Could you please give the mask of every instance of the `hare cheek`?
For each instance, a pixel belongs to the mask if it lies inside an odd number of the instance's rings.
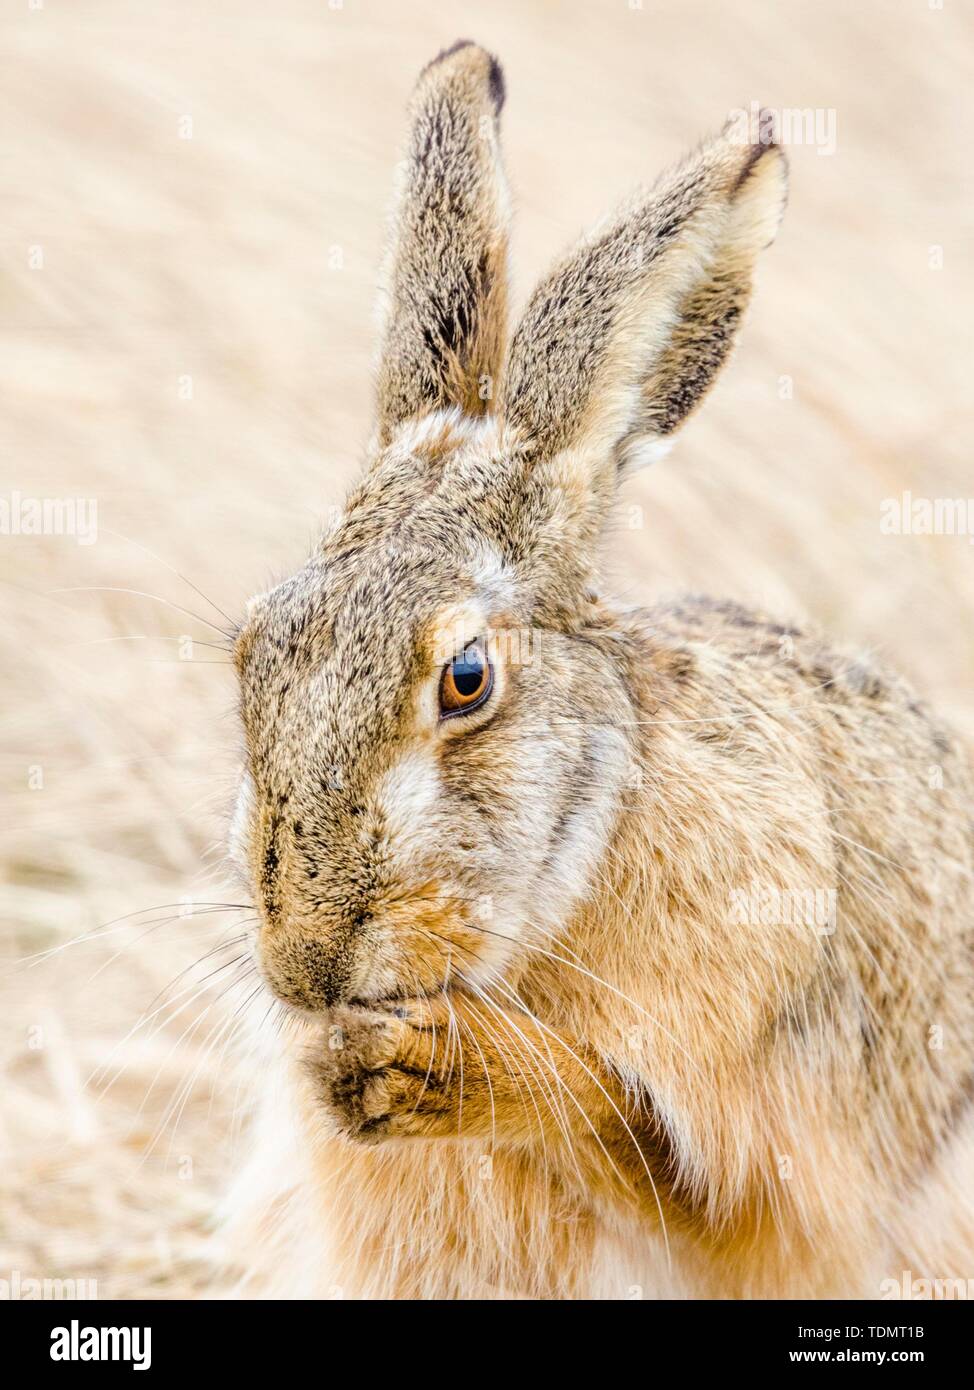
[[[407,869],[420,858],[427,856],[436,842],[433,826],[435,812],[441,800],[442,792],[438,769],[432,753],[417,752],[406,755],[384,775],[377,790],[377,805],[394,860],[399,867]]]
[[[624,741],[611,730],[593,730],[589,739],[586,762],[577,774],[580,778],[579,790],[567,793],[567,806],[556,822],[554,840],[549,845],[543,868],[546,887],[545,900],[556,919],[565,916],[577,902],[587,894],[614,830],[620,808],[625,802],[624,791],[629,774],[629,756]]]

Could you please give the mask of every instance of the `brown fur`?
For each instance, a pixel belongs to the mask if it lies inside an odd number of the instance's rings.
[[[425,70],[416,95],[409,170],[394,252],[373,458],[341,521],[301,573],[255,603],[236,644],[249,770],[239,818],[241,844],[263,915],[258,953],[268,983],[304,1020],[289,1049],[292,1085],[314,1171],[307,1184],[322,1215],[319,1278],[357,1296],[626,1296],[632,1289],[728,1296],[878,1294],[880,1277],[919,1257],[935,1277],[966,1275],[974,1250],[969,1197],[945,1198],[952,1145],[968,1143],[974,1040],[970,897],[974,851],[970,776],[950,737],[897,678],[766,616],[704,598],[632,612],[598,595],[598,552],[620,472],[682,424],[724,363],[750,293],[754,259],[778,226],[785,185],[781,152],[718,138],[575,250],[538,289],[514,335],[501,394],[484,396],[476,384],[498,374],[504,333],[504,218],[496,140],[499,69],[479,48],[460,44]],[[481,637],[496,629],[531,638],[528,657],[490,639],[496,689],[482,710],[446,724],[435,718],[444,629]],[[813,924],[739,906],[761,892],[832,897],[835,920]]]
[[[459,43],[439,56],[423,72],[414,97],[412,138],[403,171],[398,213],[401,239],[391,267],[390,304],[379,369],[378,416],[380,439],[387,443],[395,427],[410,417],[452,402],[474,416],[486,410],[505,346],[507,278],[507,193],[497,149],[497,120],[503,100],[503,84],[497,62],[473,44]]]

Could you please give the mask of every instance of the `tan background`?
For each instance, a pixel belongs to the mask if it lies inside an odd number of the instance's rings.
[[[0,536],[3,822],[0,1005],[0,1275],[97,1278],[101,1295],[177,1294],[209,1286],[207,1230],[235,1152],[232,1135],[252,1088],[247,1062],[221,1028],[250,994],[230,944],[181,979],[158,1014],[157,990],[239,927],[243,911],[167,919],[182,899],[237,902],[220,865],[236,745],[232,681],[219,650],[196,646],[194,671],[168,636],[220,637],[166,604],[130,594],[56,591],[97,584],[146,591],[222,624],[223,617],[166,566],[174,566],[234,617],[248,594],[298,564],[355,470],[368,427],[374,291],[405,100],[418,67],[457,36],[475,37],[501,56],[509,85],[503,127],[516,212],[515,295],[521,300],[549,258],[616,199],[749,102],[835,110],[837,152],[792,148],[792,202],[778,243],[765,258],[744,343],[714,398],[667,462],[631,483],[611,564],[619,586],[634,597],[689,586],[808,616],[885,654],[960,727],[974,734],[974,551],[967,537],[883,537],[879,503],[907,488],[930,498],[974,495],[970,457],[971,7],[923,0],[774,0],[468,4],[231,0],[43,0],[5,0],[0,15],[0,350],[2,495],[97,498],[99,541]],[[14,961],[98,933],[26,969]],[[85,1083],[99,1066],[118,1078],[106,1092]],[[930,269],[930,247],[943,247],[943,269]]]

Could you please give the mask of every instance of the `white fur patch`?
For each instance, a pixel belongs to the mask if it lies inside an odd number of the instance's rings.
[[[382,777],[377,790],[377,806],[386,827],[393,848],[405,853],[421,839],[429,814],[436,805],[441,793],[438,771],[432,752],[413,751],[404,756]]]
[[[247,852],[247,843],[255,807],[255,800],[253,782],[249,773],[245,770],[242,775],[235,805],[229,828],[228,839],[229,856],[236,869],[247,878],[248,875]]]
[[[620,464],[621,474],[625,476],[661,461],[670,453],[676,438],[672,435],[664,437],[652,435],[629,440],[621,451]]]
[[[431,443],[435,445],[445,433],[451,433],[458,441],[474,438],[482,432],[482,422],[464,414],[457,406],[434,411],[422,417],[406,421],[396,432],[390,448],[407,455],[421,451]]]
[[[496,549],[485,542],[480,545],[476,558],[468,569],[468,574],[478,589],[480,596],[488,608],[500,606],[510,601],[515,591],[517,577],[513,569],[504,562],[502,557]]]

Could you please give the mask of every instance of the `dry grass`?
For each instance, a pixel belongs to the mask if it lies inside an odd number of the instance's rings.
[[[196,645],[194,664],[178,659],[180,634],[208,640],[225,619],[166,566],[184,573],[232,617],[248,593],[301,560],[327,507],[340,501],[368,428],[374,287],[404,101],[416,69],[442,45],[468,32],[502,55],[510,94],[503,124],[517,209],[516,291],[523,296],[550,256],[639,178],[647,178],[742,103],[835,109],[837,153],[792,149],[792,204],[779,242],[765,260],[745,342],[716,397],[668,463],[634,481],[623,524],[611,561],[619,584],[634,596],[688,586],[812,617],[885,653],[965,732],[974,734],[974,554],[967,538],[882,536],[879,503],[907,488],[926,497],[964,497],[972,490],[968,438],[970,287],[963,265],[970,239],[971,41],[960,6],[824,0],[671,3],[471,4],[395,3],[237,0],[222,6],[87,0],[30,11],[24,0],[3,14],[3,271],[0,314],[3,486],[28,496],[97,498],[99,542],[86,548],[65,537],[1,537],[4,817],[0,998],[0,1273],[97,1278],[102,1296],[179,1295],[228,1286],[206,1238],[234,1154],[233,1124],[251,1090],[248,1065],[219,1030],[251,989],[241,979],[218,1004],[212,992],[126,1036],[160,990],[246,915],[234,911],[165,920],[182,899],[237,901],[221,875],[221,843],[236,754],[232,680],[219,651]],[[97,585],[142,590],[195,611],[200,620],[128,592],[62,592]],[[14,961],[95,934],[26,969]],[[928,267],[933,244],[944,246],[944,269]],[[40,246],[44,268],[28,268],[29,248]],[[109,1089],[84,1084],[101,1067]]]

